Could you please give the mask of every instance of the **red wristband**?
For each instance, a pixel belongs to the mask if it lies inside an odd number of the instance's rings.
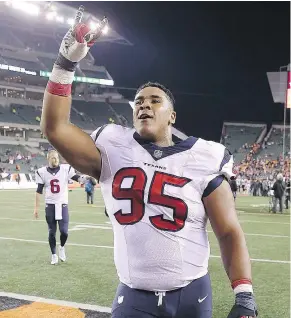
[[[233,281],[231,285],[235,294],[242,292],[249,292],[253,293],[252,282],[250,279],[238,279],[240,280]]]
[[[47,85],[46,90],[50,93],[54,95],[63,96],[70,96],[71,94],[71,92],[72,84],[66,84],[56,83],[49,80]]]
[[[252,285],[252,281],[249,279],[241,279],[233,281],[231,285],[233,289],[239,285],[246,284]]]

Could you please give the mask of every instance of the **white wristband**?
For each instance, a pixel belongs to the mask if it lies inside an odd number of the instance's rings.
[[[241,284],[237,286],[233,289],[235,295],[239,293],[246,292],[254,293],[253,292],[253,288],[251,284]]]
[[[49,79],[50,79],[51,82],[58,83],[66,85],[67,84],[72,84],[74,77],[75,72],[72,72],[64,70],[56,66],[54,66],[51,74]]]

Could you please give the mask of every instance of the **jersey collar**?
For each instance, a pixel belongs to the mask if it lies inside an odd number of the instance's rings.
[[[158,146],[153,143],[148,141],[144,139],[136,132],[134,132],[133,137],[145,150],[147,150],[154,160],[156,161],[175,154],[178,153],[186,151],[192,148],[195,143],[197,142],[198,138],[194,137],[191,136],[184,140],[182,140],[174,144],[173,146],[163,147]]]
[[[59,172],[60,168],[60,166],[59,166],[55,168],[53,168],[47,167],[47,170],[50,174],[55,175]]]

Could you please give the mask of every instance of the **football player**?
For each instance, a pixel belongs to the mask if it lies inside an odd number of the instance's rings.
[[[174,144],[172,140],[171,127],[175,122],[174,98],[169,90],[157,83],[148,83],[139,88],[135,97],[133,115],[134,129],[111,124],[98,128],[90,137],[80,129],[70,123],[71,89],[74,73],[78,64],[86,55],[89,49],[101,34],[106,21],[102,22],[97,32],[91,31],[87,25],[81,23],[79,19],[75,25],[64,37],[44,95],[41,129],[51,143],[71,165],[83,173],[99,179],[106,207],[114,232],[114,259],[120,281],[112,307],[112,317],[150,318],[150,317],[205,318],[212,317],[212,291],[208,272],[209,248],[206,226],[208,218],[219,243],[224,266],[235,295],[235,302],[227,318],[256,317],[257,311],[252,284],[250,260],[243,232],[237,218],[232,193],[226,179],[232,178],[233,157],[223,145],[199,138],[191,137]]]
[[[56,150],[52,150],[47,153],[48,166],[38,169],[35,176],[37,187],[35,199],[34,217],[38,218],[39,212],[40,196],[45,188],[45,209],[46,219],[48,226],[49,235],[48,239],[52,255],[51,262],[52,266],[58,264],[58,257],[56,253],[56,236],[57,224],[58,222],[60,233],[60,239],[59,256],[60,260],[64,262],[66,261],[65,246],[68,236],[69,215],[68,210],[68,182],[70,178],[78,183],[79,177],[70,165],[66,164],[59,164],[59,156]]]

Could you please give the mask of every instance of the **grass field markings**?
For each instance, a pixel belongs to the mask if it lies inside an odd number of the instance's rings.
[[[4,237],[0,237],[0,240],[9,240],[22,242],[35,243],[44,244],[48,244],[48,242],[46,241],[34,240],[26,239],[14,238]],[[84,244],[74,243],[66,243],[67,246],[71,246],[86,247],[102,248],[109,249],[113,249],[113,246],[97,245]]]
[[[9,218],[4,218],[0,217],[0,220],[16,221],[23,222],[46,222],[46,220],[38,219],[37,220],[33,219]],[[79,222],[71,221],[68,223],[73,224],[80,225],[97,226],[103,226],[108,223],[107,222],[99,224],[86,222]]]
[[[274,219],[278,217],[286,217],[291,218],[291,216],[289,215],[279,214],[275,216],[274,214],[256,213],[243,213],[243,215],[258,215],[269,216],[269,217],[273,216],[275,218]],[[68,211],[75,214],[79,214],[90,213],[103,215],[105,213],[92,210],[90,211],[70,210]],[[291,224],[289,223],[284,223],[267,221],[249,220],[240,220],[240,222],[261,223],[283,224]],[[15,208],[19,211],[24,210],[22,211],[33,210],[34,208],[33,204],[32,206],[28,206],[14,207]],[[95,206],[94,205],[90,207],[93,209],[96,208],[106,208],[104,207],[106,206],[102,205]],[[4,208],[11,208],[11,204],[8,206],[3,206],[1,201],[1,206]],[[85,207],[89,207],[86,205],[82,206]]]
[[[96,225],[77,225],[72,228],[68,230],[71,231],[76,231],[92,229],[98,229],[111,230],[112,232],[112,227]]]
[[[287,264],[291,264],[291,261],[274,260],[266,259],[262,259],[250,258],[251,261],[256,262],[274,263]],[[211,258],[221,258],[220,256],[214,255],[210,255]]]
[[[5,192],[9,192],[9,191],[13,192],[17,191],[22,190],[33,192],[35,192],[35,191],[37,187],[34,188],[26,189],[19,188],[21,189],[1,189],[0,192],[1,195],[1,191]],[[71,191],[69,189],[69,192],[81,191],[85,192],[84,188],[76,188]],[[100,187],[96,187],[95,190],[95,191],[99,191],[101,190]]]
[[[250,220],[239,220],[240,223],[253,223],[268,224],[274,224],[272,225],[276,224],[285,225],[290,225],[290,223],[286,222],[276,222],[266,221]]]
[[[100,212],[92,210],[90,211],[71,210],[69,208],[69,213],[76,214],[80,214],[89,213],[95,215],[105,215],[104,212]],[[32,211],[33,214],[34,207],[33,206],[31,207],[26,207],[16,208],[16,210],[21,211]],[[97,206],[94,208],[104,208],[104,206]],[[9,207],[5,207],[1,206],[4,208],[11,208],[11,206]],[[43,211],[44,211],[44,208],[40,210]]]
[[[276,216],[272,213],[263,213],[247,212],[239,210],[235,210],[238,212],[243,214],[244,215],[257,215],[261,216],[274,217],[289,217],[290,219],[290,214],[277,214]]]
[[[77,225],[73,228],[68,230],[70,231],[74,231],[90,229],[108,229],[112,230],[112,227],[107,226],[111,226],[111,222],[105,222],[104,224],[88,223],[80,222],[70,221],[70,224],[74,224]],[[280,238],[290,238],[290,236],[284,235],[263,234],[257,233],[243,233],[247,236],[257,236],[261,237]],[[22,222],[46,222],[46,220],[42,220],[38,219],[39,220],[29,219],[24,219],[10,218],[0,217],[0,220],[4,220]],[[210,230],[206,231],[209,233],[213,233],[214,232]]]
[[[0,292],[0,297],[7,297],[28,301],[45,303],[50,304],[63,306],[81,309],[83,309],[101,312],[110,313],[112,308],[95,305],[86,304],[67,301],[61,300],[52,299],[34,296],[25,295],[12,293],[1,291]]]
[[[69,207],[72,206],[74,206],[74,208],[79,207],[84,208],[84,207],[93,209],[96,208],[105,208],[105,206],[104,204],[100,205],[87,205],[79,206],[81,205],[76,206],[72,204],[70,205],[69,203]],[[32,209],[34,208],[34,204],[29,205],[25,204],[25,205],[18,206],[20,207],[14,205],[13,208],[13,209],[22,210]],[[1,201],[1,207],[6,208],[7,210],[7,208],[11,209],[11,203],[6,205]],[[78,212],[82,212],[78,210],[73,210],[71,211]],[[91,211],[87,211],[85,212],[90,212],[91,214]],[[44,206],[45,205],[41,206],[44,207]]]
[[[7,240],[23,242],[34,243],[44,244],[48,244],[48,242],[46,241],[32,240],[16,238],[6,237],[0,237],[0,240]],[[65,245],[72,246],[80,247],[99,248],[111,249],[115,248],[113,246],[97,245],[84,244],[72,243],[68,243]],[[276,263],[285,264],[291,264],[291,262],[289,261],[278,260],[264,259],[260,259],[252,258],[249,260],[256,262]],[[221,258],[220,256],[214,255],[210,255],[210,258]]]
[[[257,236],[264,237],[279,238],[290,238],[290,236],[284,235],[275,235],[267,234],[251,233],[243,233],[247,236]],[[209,233],[213,233],[213,231],[206,231]]]

